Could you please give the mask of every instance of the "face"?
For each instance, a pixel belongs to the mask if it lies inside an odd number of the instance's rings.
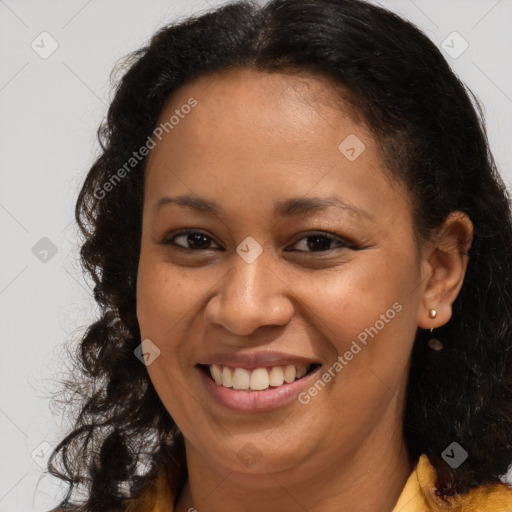
[[[420,303],[421,261],[415,242],[409,194],[387,173],[374,136],[335,99],[336,93],[325,79],[240,70],[202,78],[176,91],[163,110],[158,124],[169,122],[149,154],[146,168],[141,251],[137,285],[137,311],[142,337],[149,351],[160,351],[146,368],[162,402],[185,436],[188,455],[193,452],[214,470],[251,473],[296,469],[309,474],[353,455],[370,439],[387,440],[401,430],[403,398],[407,382],[408,361],[416,332]]]

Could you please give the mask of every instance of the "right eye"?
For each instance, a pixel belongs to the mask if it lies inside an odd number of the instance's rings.
[[[180,249],[191,251],[198,251],[212,249],[210,246],[211,242],[215,243],[211,237],[200,231],[186,230],[187,231],[182,231],[170,237],[164,239],[160,242],[165,245],[172,245]],[[182,238],[187,246],[181,245],[175,241]]]

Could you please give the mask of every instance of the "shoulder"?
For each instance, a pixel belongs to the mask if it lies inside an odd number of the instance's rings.
[[[131,497],[124,498],[118,508],[116,508],[116,512],[152,512],[155,510],[164,510],[167,512],[172,512],[177,484],[177,480],[175,472],[170,468],[166,466],[159,466],[155,470],[143,483],[136,493]],[[90,512],[90,509],[84,510],[84,506],[73,504],[65,505],[61,504],[48,512]],[[98,509],[96,512],[106,512]]]
[[[420,458],[416,469],[416,473],[420,489],[429,507],[432,512],[442,512],[446,511],[455,512],[512,512],[512,488],[504,483],[487,483],[474,488],[463,494],[451,496],[445,502],[435,494],[436,471],[424,453]]]

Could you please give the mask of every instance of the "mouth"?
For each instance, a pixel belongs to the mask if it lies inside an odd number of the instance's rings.
[[[213,364],[198,364],[197,367],[212,381],[219,387],[240,391],[253,392],[269,392],[274,389],[283,387],[294,382],[305,378],[316,371],[322,365],[318,364],[311,364],[298,366],[294,365],[248,368],[244,368],[225,365]]]

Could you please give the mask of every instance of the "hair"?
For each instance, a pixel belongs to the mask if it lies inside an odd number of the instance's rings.
[[[125,499],[139,495],[162,464],[173,468],[181,485],[187,476],[183,436],[156,394],[145,366],[133,354],[141,340],[136,314],[136,285],[141,233],[145,157],[107,192],[104,186],[151,135],[164,105],[174,91],[200,77],[238,69],[322,76],[341,91],[379,141],[389,176],[399,180],[410,191],[414,228],[419,241],[430,241],[451,211],[467,213],[475,228],[464,283],[453,305],[452,319],[435,333],[445,347],[439,351],[427,349],[428,331],[419,328],[412,351],[404,413],[403,435],[411,461],[426,453],[437,472],[436,493],[442,497],[465,492],[484,483],[500,482],[512,459],[512,225],[510,199],[490,151],[482,109],[476,98],[451,70],[438,48],[415,25],[384,9],[359,0],[273,0],[263,6],[249,1],[235,2],[161,28],[146,45],[123,60],[122,75],[98,136],[102,152],[87,174],[76,203],[75,217],[83,237],[80,255],[83,268],[94,280],[94,297],[100,309],[98,319],[88,327],[77,348],[74,375],[67,383],[79,405],[71,432],[59,443],[48,464],[49,472],[67,482],[67,494],[59,506],[74,506],[73,492],[84,487],[86,499],[79,510],[119,510]],[[469,453],[467,460],[456,469],[445,462],[441,454],[454,441]]]

